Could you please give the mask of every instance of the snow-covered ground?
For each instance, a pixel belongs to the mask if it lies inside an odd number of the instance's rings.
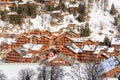
[[[102,38],[100,37],[104,38],[106,36],[112,37],[116,35],[117,31],[116,25],[115,27],[114,24],[114,16],[113,16],[109,13],[111,8],[111,5],[114,4],[116,9],[117,9],[120,14],[120,0],[108,0],[108,6],[107,6],[105,11],[104,12],[104,7],[103,0],[94,0],[93,2],[93,6],[89,9],[90,11],[88,15],[89,15],[89,19],[87,21],[80,23],[76,20],[76,17],[71,14],[69,14],[65,12],[65,13],[63,12],[64,15],[63,20],[59,21],[61,22],[57,24],[59,25],[51,25],[52,20],[53,18],[49,15],[51,14],[45,13],[46,14],[37,15],[36,18],[32,19],[31,18],[27,18],[26,17],[25,22],[22,26],[12,25],[7,23],[9,22],[4,22],[0,20],[0,32],[2,32],[3,28],[7,27],[7,32],[10,33],[20,33],[25,32],[29,30],[37,29],[42,30],[50,30],[52,32],[57,32],[63,28],[66,28],[67,27],[69,23],[74,23],[72,24],[80,25],[85,23],[88,22],[90,26],[90,28],[92,32],[90,37],[96,39],[94,40],[98,40]],[[94,36],[97,35],[97,37]],[[87,0],[85,1],[88,2]],[[68,4],[67,2],[66,4]]]
[[[17,80],[16,79],[18,75],[18,72],[22,69],[27,69],[25,68],[29,69],[27,68],[32,69],[36,71],[36,69],[40,66],[37,64],[31,63],[33,64],[27,63],[29,64],[25,63],[18,64],[16,63],[1,63],[0,65],[0,69],[4,74],[5,72],[5,74],[8,79],[9,80],[15,80],[13,79]]]
[[[0,72],[1,70],[4,74],[5,72],[5,74],[8,79],[9,80],[17,80],[18,74],[18,72],[22,69],[33,69],[36,73],[37,75],[37,68],[40,66],[37,64],[31,63],[33,64],[29,63],[17,63],[19,64],[15,63],[11,63],[7,64],[5,63],[1,63],[0,66]],[[77,79],[81,77],[81,80],[86,80],[86,78],[84,74],[85,74],[84,67],[86,66],[82,64],[79,65],[81,66],[74,67],[77,69],[73,69],[75,68],[72,66],[61,66],[62,69],[63,67],[64,74],[66,74],[63,78],[63,80],[73,80],[71,76],[70,75],[74,76],[75,77],[75,80],[79,80]],[[73,75],[75,74],[71,73],[72,69],[73,71],[76,70],[79,72],[76,74],[80,74],[80,77],[75,76]],[[106,79],[102,79],[105,80],[117,80],[117,78],[104,78]],[[37,80],[36,77],[38,76],[34,76],[34,79],[32,80]],[[81,73],[79,73],[80,70]]]

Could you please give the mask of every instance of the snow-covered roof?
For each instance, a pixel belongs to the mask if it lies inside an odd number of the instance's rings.
[[[84,51],[94,51],[96,47],[96,45],[84,45],[83,50]]]
[[[0,45],[2,42],[6,42],[7,44],[11,44],[17,42],[16,39],[17,38],[0,38]]]
[[[82,51],[82,49],[78,47],[73,43],[69,43],[71,44],[68,44],[65,46],[74,52],[77,53],[81,53]]]
[[[23,47],[18,47],[13,49],[15,50],[15,51],[20,54],[22,53],[27,54],[28,49],[27,49]]]
[[[113,46],[112,48],[108,48],[107,52],[109,53],[113,53],[115,49]]]
[[[59,10],[55,10],[57,11],[52,11],[52,13],[61,13],[61,11]]]
[[[40,50],[43,45],[41,44],[36,44],[28,43],[23,45],[24,48],[34,50],[38,50],[36,51]]]
[[[69,38],[74,42],[84,42],[89,39],[87,38]]]
[[[100,51],[103,50],[107,49],[107,46],[97,46],[94,52],[92,53],[95,54],[99,54]]]
[[[49,62],[55,59],[56,57],[57,59],[57,55],[54,56],[47,60],[47,62]]]
[[[103,53],[101,54],[108,58],[110,57],[107,53]]]
[[[120,38],[112,38],[111,43],[111,45],[120,45]]]
[[[69,4],[68,6],[69,8],[72,7],[79,7],[79,4]]]
[[[119,65],[119,62],[115,56],[113,56],[108,59],[104,61],[100,62],[100,64],[97,69],[98,73],[99,77],[100,76],[109,71],[113,69]]]
[[[8,15],[17,15],[17,12],[9,12]]]
[[[34,55],[32,54],[27,54],[21,57],[25,58],[30,58]]]

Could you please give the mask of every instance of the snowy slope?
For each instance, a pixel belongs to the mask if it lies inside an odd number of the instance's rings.
[[[76,25],[80,25],[85,23],[88,22],[90,26],[90,28],[92,32],[90,37],[93,38],[94,38],[97,40],[97,39],[100,36],[101,37],[108,36],[112,37],[112,36],[116,35],[117,31],[116,25],[115,27],[114,24],[114,16],[113,16],[109,13],[111,8],[111,5],[114,4],[116,9],[120,12],[120,0],[108,0],[108,7],[107,5],[105,12],[104,9],[104,5],[103,0],[94,0],[92,4],[94,5],[91,7],[88,6],[90,11],[88,14],[89,18],[87,21],[80,23],[76,20],[76,17],[71,14],[68,14],[68,12],[63,12],[64,16],[62,20],[57,24],[59,25],[51,25],[52,20],[52,16],[51,18],[50,14],[46,13],[39,15],[37,15],[37,17],[33,19],[29,18],[27,18],[25,19],[25,23],[21,26],[8,24],[7,22],[4,22],[0,20],[0,31],[1,33],[3,29],[7,26],[7,32],[10,33],[20,33],[25,32],[29,30],[37,29],[42,30],[50,30],[52,32],[58,32],[62,29],[67,27],[69,23],[76,24]],[[86,4],[87,4],[88,0],[85,0]],[[96,34],[98,37],[96,38],[95,38],[95,36]],[[67,2],[66,4],[68,4]]]

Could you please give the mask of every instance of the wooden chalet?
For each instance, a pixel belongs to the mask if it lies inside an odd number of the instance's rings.
[[[7,52],[6,58],[6,62],[9,63],[20,63],[29,62],[29,63],[33,61],[34,57],[33,54],[29,53],[28,53],[26,49],[22,47],[20,47],[13,49],[13,50],[8,53]]]
[[[65,46],[61,46],[59,49],[59,53],[60,53],[70,58],[72,58],[76,60],[77,60],[77,54],[73,52],[73,51],[69,49]]]
[[[46,60],[48,66],[49,65],[62,66],[70,66],[74,64],[75,60],[71,58],[69,58],[66,56],[62,54],[58,54]]]
[[[21,57],[19,53],[17,53],[14,49],[12,52],[11,50],[8,54],[7,52],[6,58],[6,62],[9,63],[20,63],[21,61]]]
[[[1,0],[2,3],[9,2],[11,0]]]
[[[68,10],[71,12],[76,12],[78,10],[79,4],[75,3],[70,3],[68,6]]]
[[[17,44],[22,46],[23,44],[28,43],[30,42],[30,38],[25,35],[20,35],[17,39]]]
[[[54,5],[54,2],[56,1],[52,0],[44,0],[46,6],[47,5]]]
[[[112,38],[111,42],[111,46],[115,48],[116,49],[120,49],[120,38]]]
[[[117,72],[120,72],[120,62],[118,58],[114,56],[111,57],[101,62],[100,63],[96,68],[96,70],[98,74],[98,76],[105,77],[115,77]]]
[[[9,49],[9,44],[5,42],[2,42],[0,46],[2,50],[5,49]]]
[[[82,53],[80,53],[78,59],[79,57],[79,61],[84,62],[86,62],[91,61],[89,62],[95,61],[96,56],[93,54],[94,51],[96,47],[96,45],[85,45],[84,44]]]
[[[65,45],[69,43],[71,43],[71,38],[70,40],[67,36],[63,35],[60,35],[55,41],[55,45],[58,46]]]
[[[40,44],[48,45],[48,46],[53,43],[51,42],[52,38],[46,35],[43,35],[37,39],[37,43]]]

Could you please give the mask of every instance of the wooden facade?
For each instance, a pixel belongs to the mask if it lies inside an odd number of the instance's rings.
[[[21,59],[21,55],[14,50],[12,52],[11,50],[8,54],[7,52],[6,61],[8,63],[20,63],[22,58]]]
[[[120,72],[120,66],[118,66],[113,69],[103,74],[102,77],[115,77],[117,72]]]
[[[71,43],[71,41],[68,37],[64,36],[62,36],[58,37],[55,41],[55,45],[59,46],[60,45],[65,45],[69,43]]]
[[[52,0],[45,0],[45,5],[54,5],[54,2],[56,1]]]

